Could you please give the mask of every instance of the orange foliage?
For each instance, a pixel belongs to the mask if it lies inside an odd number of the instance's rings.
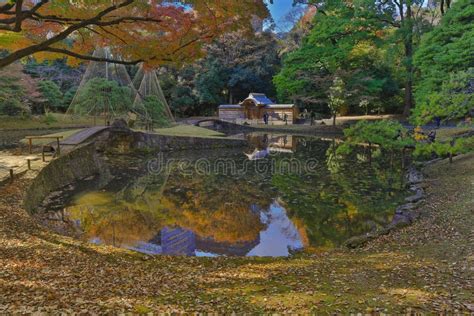
[[[269,13],[263,0],[190,0],[184,1],[144,0],[123,0],[119,1],[105,0],[79,0],[72,2],[68,0],[54,0],[42,5],[32,16],[24,19],[21,23],[21,30],[6,30],[15,26],[1,20],[14,16],[15,7],[11,8],[8,14],[0,14],[0,48],[13,52],[28,50],[28,55],[53,49],[60,49],[77,54],[90,56],[95,46],[111,47],[116,56],[120,55],[123,60],[136,61],[144,61],[152,66],[170,63],[182,63],[203,56],[202,46],[224,32],[237,29],[250,29],[252,16],[266,17]],[[66,41],[62,38],[34,51],[29,51],[36,45],[45,43],[59,36],[71,28],[75,28],[73,32],[67,34]],[[31,10],[38,1],[27,0],[23,2],[23,11]],[[119,7],[95,20],[100,13],[114,6]],[[46,55],[50,58],[57,58],[57,55]]]

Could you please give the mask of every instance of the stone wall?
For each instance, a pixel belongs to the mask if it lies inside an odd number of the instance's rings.
[[[215,137],[211,138],[191,137],[173,136],[169,136],[139,132],[134,132],[127,129],[110,129],[97,137],[95,142],[98,149],[104,151],[125,154],[139,151],[148,152],[154,151],[159,152],[165,152],[183,150],[198,150],[220,148],[230,148],[247,146],[247,141],[242,139],[222,138]]]
[[[101,172],[102,161],[97,152],[94,144],[89,144],[78,148],[54,160],[48,165],[42,169],[32,183],[26,194],[25,201],[25,207],[28,212],[34,213],[37,208],[47,196],[73,182]]]

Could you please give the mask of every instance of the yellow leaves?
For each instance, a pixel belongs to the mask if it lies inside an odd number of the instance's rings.
[[[414,130],[414,139],[417,141],[419,141],[426,140],[428,136],[423,133],[423,129],[419,126],[417,126]]]
[[[24,32],[22,33],[17,33],[5,31],[0,31],[0,49],[5,49],[10,51],[14,51],[31,45],[35,43],[33,40],[26,36]]]
[[[360,58],[364,56],[373,55],[377,54],[377,48],[374,44],[369,41],[361,41],[354,46],[349,56],[352,58]]]
[[[52,60],[59,59],[64,57],[62,54],[49,52],[40,52],[33,54],[33,57],[40,63],[47,60]]]
[[[18,33],[10,32],[0,31],[0,48],[5,49],[13,45],[18,41],[22,40],[23,39],[22,35]]]

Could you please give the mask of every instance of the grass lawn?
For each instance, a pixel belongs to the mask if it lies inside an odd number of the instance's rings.
[[[228,257],[208,258],[159,256],[151,257],[118,248],[95,245],[58,235],[40,226],[22,208],[22,197],[30,182],[28,174],[11,185],[0,188],[0,313],[31,313],[37,311],[63,313],[76,312],[98,314],[165,312],[276,313],[363,314],[440,313],[454,314],[458,312],[470,313],[474,311],[474,230],[474,205],[473,201],[474,165],[474,154],[455,157],[452,165],[445,160],[425,168],[427,200],[422,207],[423,217],[413,224],[372,241],[363,248],[354,250],[337,249],[329,252],[300,254],[290,258],[236,258]]]
[[[221,137],[226,136],[222,133],[205,128],[200,127],[191,125],[180,125],[182,124],[167,128],[155,129],[155,133],[162,135],[171,136],[184,136],[191,137],[212,138]]]
[[[454,127],[452,128],[441,128],[436,130],[436,134],[437,140],[442,141],[449,141],[452,137],[466,133],[471,131],[474,130],[474,128],[464,127]]]
[[[56,121],[47,123],[44,116],[33,116],[26,118],[6,116],[0,116],[0,129],[14,129],[18,130],[23,129],[37,129],[68,128],[94,126],[94,121],[93,117],[83,117],[73,118],[64,114],[55,113],[50,115],[55,117]],[[97,119],[97,125],[103,124],[103,120]]]
[[[361,120],[366,120],[370,121],[379,120],[389,119],[394,120],[398,120],[402,118],[400,115],[392,114],[386,114],[382,115],[370,115],[348,116],[337,116],[336,119],[336,125],[349,124],[353,124]],[[332,122],[332,118],[328,119],[323,119],[322,121],[327,125],[332,125],[333,121]]]

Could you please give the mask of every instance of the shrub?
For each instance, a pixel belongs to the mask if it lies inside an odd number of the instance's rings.
[[[474,68],[470,68],[466,71],[462,71],[455,73],[451,73],[449,78],[443,82],[439,91],[433,91],[428,95],[426,96],[425,101],[417,105],[413,112],[413,121],[418,124],[424,124],[431,121],[436,117],[447,119],[455,119],[462,118],[468,115],[471,110],[474,109]]]
[[[414,156],[418,159],[427,159],[431,158],[433,154],[435,154],[440,157],[447,157],[450,153],[454,155],[462,154],[474,151],[474,136],[469,137],[453,139],[452,141],[446,142],[437,142],[429,143],[423,142],[417,143],[416,148],[414,152]]]
[[[21,103],[18,99],[12,98],[8,98],[6,99],[0,99],[0,114],[5,115],[12,116],[25,115],[29,115],[30,113],[30,108],[27,106]]]
[[[351,149],[351,147],[364,143],[371,144],[376,144],[385,149],[401,149],[406,146],[414,143],[410,137],[406,137],[407,131],[399,122],[388,120],[371,122],[369,121],[360,121],[355,125],[344,130],[346,141],[338,149],[338,153],[348,153]]]
[[[58,121],[57,119],[52,113],[46,112],[42,120],[42,122],[46,124],[47,125],[49,125]]]

